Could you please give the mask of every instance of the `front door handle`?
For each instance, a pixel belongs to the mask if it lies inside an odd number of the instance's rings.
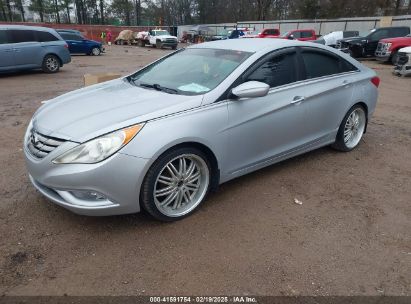
[[[351,84],[352,83],[347,80],[344,80],[342,84],[343,87],[349,87]]]
[[[13,48],[13,51],[16,52],[20,52],[20,49],[16,48]]]
[[[304,101],[306,99],[302,96],[295,96],[291,102],[291,104],[298,104]]]

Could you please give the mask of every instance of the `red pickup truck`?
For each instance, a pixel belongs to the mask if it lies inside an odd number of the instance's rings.
[[[302,41],[306,41],[317,40],[317,36],[315,32],[315,30],[311,29],[297,29],[299,30],[295,30],[289,31],[285,33],[278,37],[278,38],[287,39],[294,39]]]
[[[278,38],[276,37],[280,36],[280,30],[278,29],[264,29],[258,36],[258,38]]]
[[[376,59],[380,61],[385,62],[391,61],[394,65],[398,59],[398,50],[405,47],[411,46],[411,34],[404,37],[391,38],[381,39],[378,44],[377,48],[375,52]]]

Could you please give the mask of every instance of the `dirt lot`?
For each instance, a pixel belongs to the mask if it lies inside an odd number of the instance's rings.
[[[186,295],[248,294],[257,295],[411,295],[411,140],[411,78],[401,78],[391,75],[392,66],[366,61],[367,65],[376,69],[382,80],[378,107],[360,147],[350,153],[341,153],[325,148],[265,169],[222,185],[193,216],[177,223],[165,224],[156,222],[144,214],[99,218],[79,216],[53,204],[41,196],[29,183],[23,159],[22,145],[23,135],[30,118],[42,101],[82,86],[82,74],[106,71],[128,73],[168,52],[164,50],[112,46],[105,55],[99,57],[77,56],[56,75],[48,75],[37,71],[0,76],[0,280],[0,295],[165,295],[169,294]],[[294,198],[301,200],[303,205],[294,204]]]

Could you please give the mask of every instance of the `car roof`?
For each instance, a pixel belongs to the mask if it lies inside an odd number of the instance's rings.
[[[270,49],[274,50],[286,47],[299,46],[313,46],[313,43],[307,42],[302,42],[297,40],[293,40],[273,38],[256,38],[250,39],[244,38],[246,39],[237,39],[221,40],[196,44],[187,48],[206,48],[223,49],[240,51],[249,52],[265,52],[266,49]]]
[[[26,30],[43,31],[55,33],[55,30],[51,28],[39,26],[33,26],[15,25],[9,25],[5,24],[7,25],[0,25],[0,29],[15,29]]]

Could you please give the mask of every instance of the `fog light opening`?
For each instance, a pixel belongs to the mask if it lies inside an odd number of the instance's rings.
[[[93,202],[98,201],[103,201],[108,200],[108,198],[102,194],[98,192],[94,191],[87,191],[81,190],[83,191],[71,191],[70,193],[75,197],[82,200],[93,201]]]

